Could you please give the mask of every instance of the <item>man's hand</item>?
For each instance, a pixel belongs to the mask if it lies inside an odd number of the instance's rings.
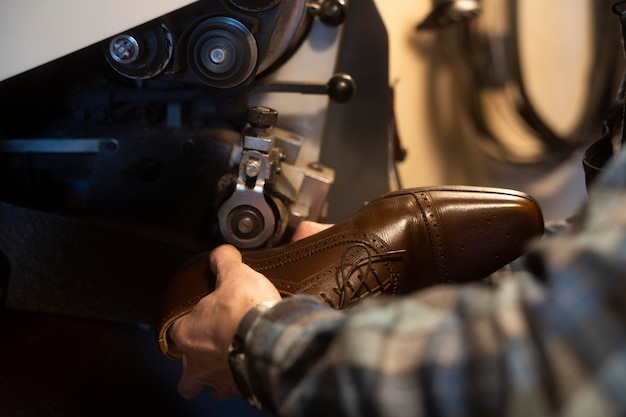
[[[312,222],[312,221],[303,220],[296,229],[292,238],[292,241],[296,241],[307,237],[322,231],[334,225],[333,224]]]
[[[229,367],[228,358],[228,348],[243,316],[251,309],[262,302],[280,300],[281,296],[271,282],[261,274],[253,270],[242,262],[241,253],[232,245],[222,245],[214,250],[210,256],[211,268],[217,278],[215,291],[204,297],[190,313],[175,322],[169,330],[169,335],[183,354],[183,371],[178,386],[179,393],[185,398],[191,399],[199,396],[205,384],[212,388],[212,395],[218,399],[225,399],[238,392]]]
[[[222,245],[213,250],[210,256],[211,268],[216,277],[216,286],[215,291],[201,299],[191,312],[176,321],[168,331],[168,335],[183,354],[183,371],[178,386],[179,393],[186,399],[198,397],[206,384],[212,388],[212,395],[218,399],[226,399],[238,392],[231,373],[228,361],[228,348],[234,337],[237,328],[244,315],[251,309],[262,302],[280,300],[281,296],[271,282],[264,276],[243,263],[241,253],[232,245]],[[332,226],[331,224],[324,224],[308,221],[302,221],[294,233],[293,240],[302,239]]]

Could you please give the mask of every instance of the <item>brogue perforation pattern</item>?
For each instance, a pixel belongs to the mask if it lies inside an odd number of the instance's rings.
[[[514,245],[519,241],[515,236],[519,235],[520,231],[509,222],[505,217],[489,211],[481,212],[477,222],[473,222],[468,226],[467,241],[472,244],[465,244],[465,240],[460,240],[460,251],[469,252],[470,256],[473,254],[480,255],[484,253],[490,253],[494,263],[499,262],[501,256],[506,256],[501,251],[505,245],[502,245],[503,237],[508,240],[511,240]]]
[[[315,255],[335,247],[356,243],[362,243],[373,248],[378,254],[389,250],[388,245],[376,236],[369,232],[358,230],[352,230],[336,233],[322,239],[295,248],[288,251],[284,251],[277,255],[271,256],[267,256],[261,259],[248,258],[245,253],[243,254],[245,262],[256,270],[262,272],[292,263]]]
[[[427,192],[422,192],[414,195],[417,197],[417,202],[422,212],[423,219],[424,218],[432,252],[433,252],[433,258],[436,262],[437,276],[437,283],[451,282],[449,278],[450,273],[446,259],[446,245],[441,223],[431,195]]]
[[[343,308],[369,295],[377,295],[383,292],[394,294],[400,292],[401,257],[404,254],[396,253],[389,255],[389,246],[377,236],[369,232],[360,230],[351,230],[334,234],[323,239],[317,241],[280,254],[259,259],[251,259],[244,257],[244,261],[257,271],[270,273],[275,269],[339,246],[348,246],[341,259],[326,266],[326,268],[299,282],[297,293],[308,293],[312,288],[322,287],[319,282],[333,282],[332,295],[322,289],[317,295],[334,308]],[[272,280],[277,287],[285,292],[295,292],[296,288],[286,279],[274,276]]]

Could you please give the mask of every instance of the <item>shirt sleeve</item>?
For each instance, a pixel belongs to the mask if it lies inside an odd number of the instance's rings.
[[[626,200],[625,196],[626,164],[622,161],[614,179],[598,187],[579,224],[573,231],[547,237],[536,243],[523,259],[523,268],[509,269],[494,287],[479,283],[462,286],[439,286],[403,296],[366,299],[350,310],[333,310],[307,296],[294,296],[279,303],[255,322],[246,338],[251,362],[250,377],[256,380],[269,409],[282,416],[467,416],[624,415],[626,411],[626,331]]]

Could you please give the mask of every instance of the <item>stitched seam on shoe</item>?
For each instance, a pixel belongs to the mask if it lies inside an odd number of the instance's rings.
[[[376,235],[370,232],[356,229],[358,230],[344,231],[332,235],[312,243],[269,257],[261,259],[252,260],[249,265],[259,272],[288,264],[335,247],[341,245],[354,242],[361,242],[366,239],[373,248],[379,252],[383,252],[388,251],[389,247]]]
[[[437,282],[442,283],[448,281],[445,277],[449,275],[447,263],[445,257],[445,240],[440,219],[435,207],[432,196],[429,192],[421,191],[416,200],[422,212],[432,252],[437,272]]]
[[[389,250],[389,246],[380,238],[376,234],[363,230],[356,229],[349,231],[343,231],[306,245],[268,258],[246,262],[250,266],[257,271],[262,273],[265,271],[288,264],[337,246],[353,243],[363,243],[370,247],[378,254],[383,254]],[[385,259],[384,264],[388,272],[389,279],[393,294],[398,292],[400,274],[395,266],[396,262],[391,263]],[[327,269],[307,277],[307,281],[317,276],[322,280],[335,276],[339,268],[338,262],[333,262]],[[299,290],[299,292],[305,292],[319,284],[313,280]],[[283,281],[276,278],[276,282]]]

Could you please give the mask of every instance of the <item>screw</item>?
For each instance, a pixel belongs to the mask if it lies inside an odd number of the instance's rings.
[[[250,125],[257,128],[268,128],[276,124],[278,116],[278,112],[275,110],[267,107],[261,106],[252,106],[248,111],[247,116],[247,120]]]
[[[251,232],[254,228],[254,224],[253,220],[249,217],[242,217],[237,224],[237,228],[239,232],[243,234],[247,234]]]
[[[211,60],[214,64],[219,64],[217,65],[224,63],[227,59],[228,54],[226,49],[222,47],[218,46],[210,51],[209,55]]]
[[[112,39],[109,45],[109,51],[112,58],[117,62],[121,64],[129,64],[134,62],[139,58],[140,48],[137,39],[131,35],[127,34],[123,34],[117,36]]]
[[[260,165],[258,161],[247,161],[246,164],[245,169],[245,173],[247,177],[252,178],[257,177],[260,171]]]

